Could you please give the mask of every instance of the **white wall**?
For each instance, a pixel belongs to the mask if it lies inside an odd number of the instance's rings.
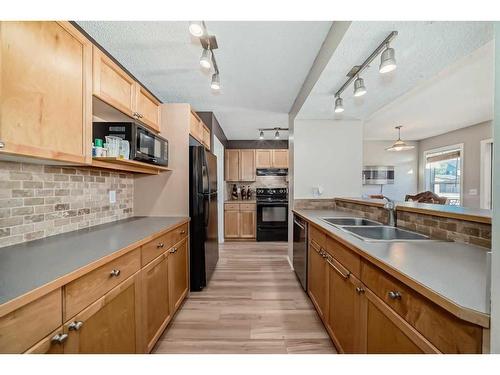
[[[294,199],[348,197],[361,196],[362,178],[361,180],[363,149],[363,123],[359,121],[312,120],[295,120],[294,127]],[[323,187],[323,193],[319,196],[314,195],[313,190],[319,186]]]
[[[416,194],[418,182],[418,142],[406,142],[416,147],[412,150],[397,152],[389,152],[385,150],[392,145],[394,141],[363,141],[363,166],[395,166],[395,180],[393,185],[383,185],[383,194],[394,200],[403,201],[406,194]],[[380,194],[380,185],[363,185],[362,192],[367,195],[374,194]]]
[[[214,134],[213,141],[213,149],[212,151],[217,158],[217,175],[218,203],[218,233],[219,243],[224,242],[224,205],[225,195],[224,168],[224,146]]]

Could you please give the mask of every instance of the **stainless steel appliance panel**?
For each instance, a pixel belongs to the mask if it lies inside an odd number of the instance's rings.
[[[307,290],[307,278],[308,256],[308,240],[307,236],[308,230],[308,226],[307,222],[306,222],[296,215],[294,215],[293,238],[293,264],[294,270],[304,290]]]

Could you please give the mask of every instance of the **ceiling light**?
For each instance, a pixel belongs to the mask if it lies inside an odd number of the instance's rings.
[[[404,151],[409,150],[414,148],[416,146],[406,144],[405,142],[401,140],[401,136],[400,135],[402,126],[397,126],[394,128],[398,130],[398,140],[394,142],[394,143],[391,147],[387,148],[386,147],[386,151]]]
[[[219,73],[215,73],[212,75],[211,88],[214,90],[219,90],[221,86],[220,83],[220,78]]]
[[[379,68],[379,72],[382,73],[387,73],[392,71],[396,69],[397,65],[396,64],[395,54],[395,50],[387,45],[385,50],[382,52],[381,57],[381,63]]]
[[[280,137],[279,130],[276,130],[275,137],[275,139],[279,139]]]
[[[361,78],[359,77],[355,80],[354,85],[354,95],[355,97],[359,97],[365,95],[367,91],[365,86],[364,84],[364,80]]]
[[[212,65],[211,62],[210,54],[210,50],[208,49],[203,49],[202,56],[201,54],[200,61],[200,66],[205,69],[210,69]]]
[[[203,25],[201,21],[190,21],[189,27],[189,31],[193,36],[197,37],[201,37],[204,33],[204,29]]]
[[[342,113],[344,110],[343,103],[343,99],[341,97],[337,97],[335,100],[335,104],[334,111],[336,113]]]
[[[259,139],[262,140],[264,139],[264,132],[261,130],[260,132]]]

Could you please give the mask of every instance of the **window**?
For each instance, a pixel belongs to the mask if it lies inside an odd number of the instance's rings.
[[[427,190],[431,191],[440,196],[447,198],[447,204],[454,205],[462,205],[462,192],[463,186],[462,182],[463,144],[459,145],[449,146],[424,152],[425,166],[425,185]]]

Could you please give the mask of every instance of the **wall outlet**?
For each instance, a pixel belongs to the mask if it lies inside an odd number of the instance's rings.
[[[114,190],[110,190],[109,193],[109,203],[112,204],[116,203],[116,191]]]

